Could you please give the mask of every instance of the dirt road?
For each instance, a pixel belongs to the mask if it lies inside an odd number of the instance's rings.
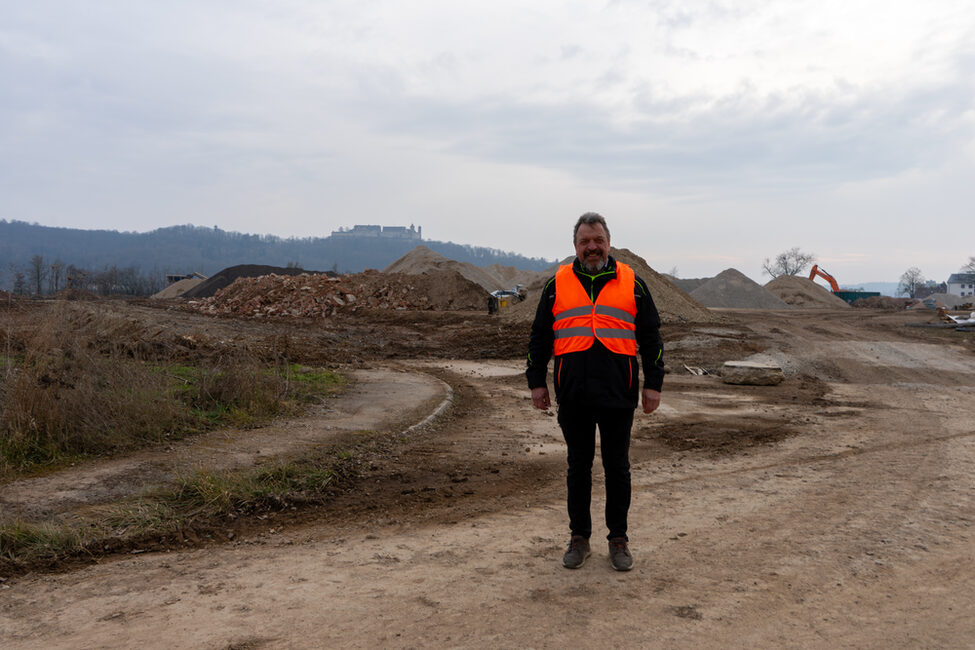
[[[531,409],[518,360],[413,359],[397,363],[444,379],[454,390],[454,406],[371,466],[355,489],[310,520],[297,515],[268,518],[266,529],[244,539],[192,549],[114,557],[70,573],[28,575],[0,583],[0,643],[4,648],[151,647],[255,648],[376,647],[971,647],[975,636],[975,418],[975,357],[970,347],[904,327],[910,315],[845,312],[729,312],[729,325],[678,329],[667,333],[671,373],[665,382],[664,405],[652,416],[637,416],[632,453],[634,488],[630,535],[636,568],[625,575],[611,571],[599,533],[594,538],[594,555],[580,571],[563,570],[559,562],[567,538],[563,478],[564,457],[555,417]],[[678,373],[683,361],[707,367],[754,350],[786,367],[787,381],[776,387],[728,386],[715,377]],[[604,503],[598,488],[594,491],[594,522]]]

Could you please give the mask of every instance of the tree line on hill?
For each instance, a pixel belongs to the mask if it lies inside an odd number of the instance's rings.
[[[45,295],[69,288],[83,289],[102,294],[152,295],[166,286],[166,275],[185,275],[196,272],[209,276],[227,267],[244,264],[302,268],[311,271],[360,272],[368,268],[383,269],[421,243],[448,258],[481,266],[496,264],[527,270],[544,270],[555,262],[490,248],[435,241],[369,237],[282,238],[271,235],[254,235],[190,225],[167,227],[144,233],[48,227],[19,221],[0,220],[0,288],[27,295]]]

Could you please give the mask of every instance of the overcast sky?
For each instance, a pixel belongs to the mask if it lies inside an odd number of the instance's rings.
[[[919,2],[866,0],[524,2],[433,0],[192,0],[32,0],[0,3],[0,218],[54,226],[141,231],[185,223],[277,236],[322,236],[357,223],[422,226],[424,238],[485,246],[553,259],[572,254],[571,227],[581,212],[598,211],[609,221],[613,244],[643,255],[654,269],[687,278],[712,276],[731,266],[763,284],[762,261],[794,246],[810,253],[843,284],[897,280],[908,267],[917,266],[927,278],[943,280],[975,255],[975,7],[971,0]]]

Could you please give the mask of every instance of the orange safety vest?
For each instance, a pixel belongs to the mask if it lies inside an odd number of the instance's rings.
[[[608,282],[601,290],[594,305],[571,265],[562,265],[555,276],[555,302],[553,306],[554,324],[554,354],[560,355],[589,349],[596,338],[611,352],[622,355],[637,356],[637,344],[635,330],[636,304],[634,293],[635,287],[635,274],[630,266],[617,262],[616,277]]]

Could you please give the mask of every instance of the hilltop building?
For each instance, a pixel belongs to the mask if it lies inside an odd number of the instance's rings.
[[[415,227],[412,223],[408,228],[404,226],[391,226],[367,225],[355,224],[352,229],[345,229],[341,228],[331,233],[331,237],[367,237],[397,239],[414,240],[418,241],[422,239],[422,227]]]
[[[947,282],[947,287],[948,293],[960,296],[971,296],[975,295],[975,273],[955,273],[950,275]]]

